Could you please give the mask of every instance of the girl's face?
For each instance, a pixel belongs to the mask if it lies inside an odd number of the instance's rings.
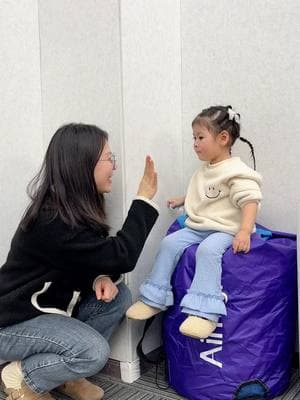
[[[213,164],[224,160],[230,158],[230,154],[228,145],[229,135],[227,131],[223,131],[216,135],[212,134],[204,125],[200,124],[194,124],[193,129],[194,149],[198,157],[202,161],[207,161]]]
[[[112,180],[113,172],[116,168],[115,164],[112,157],[112,153],[109,146],[108,141],[106,143],[96,165],[94,171],[94,177],[97,189],[99,193],[109,193],[112,188]]]

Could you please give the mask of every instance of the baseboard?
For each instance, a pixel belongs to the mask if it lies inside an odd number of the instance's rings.
[[[107,363],[101,372],[112,377],[119,379],[127,383],[132,383],[140,377],[144,373],[148,371],[153,365],[153,364],[145,362],[141,363],[139,359],[135,360],[131,362],[121,362],[117,360],[113,359],[109,359]],[[158,355],[162,351],[161,347],[147,354],[150,359],[157,359]]]
[[[112,359],[109,359],[106,365],[101,371],[102,373],[121,380],[127,383],[131,383],[138,379],[141,375],[139,359],[135,360],[132,362],[124,362]]]
[[[101,373],[105,374],[118,379],[122,379],[121,378],[120,361],[112,359],[109,359],[106,364],[105,366],[101,371]]]
[[[132,383],[137,380],[141,376],[140,361],[141,360],[137,359],[132,362],[120,362],[120,364],[121,380],[127,383]]]

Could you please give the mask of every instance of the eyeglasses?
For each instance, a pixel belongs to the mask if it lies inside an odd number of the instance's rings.
[[[113,167],[114,170],[116,167],[116,155],[114,153],[110,153],[112,154],[106,159],[100,159],[97,161],[108,161],[112,163]]]

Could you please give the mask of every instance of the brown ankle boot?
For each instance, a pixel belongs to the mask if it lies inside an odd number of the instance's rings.
[[[16,389],[6,388],[3,384],[4,388],[4,390],[7,395],[6,400],[16,400],[20,399],[25,400],[56,400],[48,393],[42,393],[44,394],[37,393],[33,391],[28,387],[24,381],[22,381],[21,387],[20,389]]]
[[[70,397],[74,400],[101,400],[104,395],[104,391],[98,386],[93,384],[87,380],[83,378],[80,379],[66,382],[62,385],[57,388],[58,391]]]

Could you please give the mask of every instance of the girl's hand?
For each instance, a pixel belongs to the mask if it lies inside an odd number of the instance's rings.
[[[155,172],[154,163],[150,156],[148,155],[146,156],[144,174],[140,182],[137,194],[138,196],[142,196],[151,199],[153,198],[157,191],[157,173]]]
[[[234,254],[238,252],[242,252],[248,253],[250,249],[250,238],[251,234],[248,232],[244,230],[240,230],[236,235],[234,239],[233,240],[232,247],[233,245],[233,250]]]
[[[119,292],[117,287],[109,277],[101,277],[95,282],[95,286],[94,289],[96,294],[96,298],[103,301],[108,303],[115,299],[118,293]]]
[[[167,207],[173,209],[184,205],[185,197],[175,197],[177,198],[172,198],[167,200]]]

